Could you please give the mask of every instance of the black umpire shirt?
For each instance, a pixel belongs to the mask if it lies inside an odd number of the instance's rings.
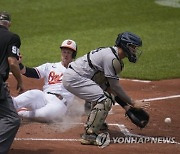
[[[19,57],[19,49],[21,44],[20,37],[18,35],[11,32],[5,27],[1,25],[0,26],[0,74],[4,81],[6,81],[8,78],[10,69],[9,66],[8,61],[8,57],[14,57],[18,59]]]

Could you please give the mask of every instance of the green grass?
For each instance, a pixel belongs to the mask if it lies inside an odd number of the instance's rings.
[[[23,55],[24,64],[28,66],[37,66],[46,62],[54,62],[60,60],[60,53],[59,46],[63,40],[69,38],[75,40],[78,44],[78,57],[83,55],[91,50],[101,46],[109,46],[113,45],[118,33],[125,31],[131,31],[141,36],[143,40],[143,53],[137,64],[132,64],[125,60],[125,69],[121,75],[122,77],[155,80],[174,78],[180,78],[180,8],[176,8],[161,6],[154,3],[154,0],[106,0],[0,0],[0,10],[8,10],[12,15],[12,24],[11,31],[15,32],[20,35],[22,43],[21,52]]]

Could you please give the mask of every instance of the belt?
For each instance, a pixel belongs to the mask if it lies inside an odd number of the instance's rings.
[[[64,98],[59,94],[54,93],[50,92],[47,92],[47,94],[51,94],[54,95],[61,100]]]

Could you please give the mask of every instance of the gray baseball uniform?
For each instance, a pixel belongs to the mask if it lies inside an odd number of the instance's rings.
[[[117,47],[111,47],[115,50],[113,50],[112,51],[110,47],[105,48],[99,48],[95,50],[93,50],[89,53],[79,58],[75,61],[70,64],[70,68],[68,68],[64,74],[63,81],[65,88],[74,94],[83,99],[90,102],[94,102],[98,101],[99,102],[106,98],[103,91],[105,86],[101,86],[105,84],[107,80],[111,79],[115,80],[114,79],[118,82],[119,79],[117,69],[116,69],[113,64],[115,60],[117,65],[117,61],[120,69],[122,66],[122,62],[119,60],[118,55],[118,51]]]

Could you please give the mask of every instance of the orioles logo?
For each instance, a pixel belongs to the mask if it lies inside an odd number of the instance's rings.
[[[62,73],[59,75],[54,72],[55,71],[51,71],[49,74],[48,80],[48,84],[52,84],[61,83],[62,82],[62,78],[63,74]]]
[[[69,41],[68,39],[67,44],[68,45],[72,44],[72,41]]]

